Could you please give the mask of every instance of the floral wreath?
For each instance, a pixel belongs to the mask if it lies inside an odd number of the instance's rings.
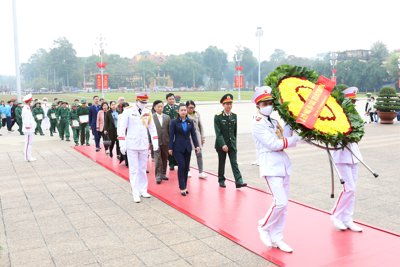
[[[271,87],[274,100],[274,109],[277,110],[282,119],[296,131],[299,132],[300,136],[311,142],[335,148],[344,148],[348,143],[355,142],[359,142],[364,134],[364,123],[354,106],[349,99],[345,99],[343,92],[335,86],[316,121],[313,129],[309,129],[301,124],[296,122],[296,120],[308,97],[311,93],[319,76],[316,72],[305,67],[282,65],[278,67],[265,78],[265,84]]]

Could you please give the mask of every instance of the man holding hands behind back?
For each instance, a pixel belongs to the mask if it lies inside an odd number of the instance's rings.
[[[236,188],[246,187],[248,185],[244,183],[237,163],[237,147],[236,143],[237,131],[237,115],[231,112],[233,100],[232,94],[225,94],[220,101],[224,109],[223,111],[215,115],[214,120],[214,128],[216,136],[215,148],[218,154],[218,182],[220,187],[225,188],[225,164],[227,153],[230,160],[232,170],[235,180]]]

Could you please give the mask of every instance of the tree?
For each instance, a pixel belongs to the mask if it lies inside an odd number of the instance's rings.
[[[227,54],[223,50],[218,48],[214,46],[209,46],[203,53],[203,62],[209,81],[209,87],[215,89],[219,88],[224,76],[223,73],[226,68],[227,62]]]
[[[380,63],[384,62],[387,58],[389,55],[388,49],[387,49],[386,45],[381,42],[378,41],[373,44],[370,50],[371,50],[371,59],[374,60],[378,61]]]
[[[63,87],[77,86],[80,85],[79,73],[75,73],[80,71],[77,67],[78,60],[76,56],[76,52],[72,45],[65,37],[61,37],[54,41],[54,47],[50,50],[49,55],[49,61],[48,59],[49,66],[53,73],[54,84],[56,84],[56,80]],[[60,90],[63,89],[59,87],[56,89]]]
[[[285,54],[284,50],[279,49],[275,49],[273,53],[272,53],[270,57],[270,61],[276,65],[277,66],[283,64],[283,62],[286,58],[286,52]]]
[[[253,87],[258,84],[258,60],[254,57],[252,52],[250,49],[245,47],[243,50],[243,56],[241,64],[243,67],[243,75],[246,82],[247,80],[247,87]]]
[[[138,62],[134,65],[134,69],[137,74],[142,77],[142,84],[138,85],[141,87],[142,86],[145,88],[151,87],[150,86],[151,81],[155,78],[157,70],[157,64],[152,61],[147,59],[143,59]]]

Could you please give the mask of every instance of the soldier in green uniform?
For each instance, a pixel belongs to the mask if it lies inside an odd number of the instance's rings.
[[[57,123],[57,114],[56,116],[57,110],[56,106],[57,107],[56,103],[53,103],[47,113],[47,117],[49,118],[50,122],[50,136],[53,136],[53,133],[57,132],[55,131]]]
[[[36,135],[38,133],[43,136],[44,134],[41,127],[42,120],[43,120],[45,115],[40,102],[36,102],[35,106],[32,110],[32,115],[34,118],[36,123],[36,127],[34,133]]]
[[[18,126],[19,126],[18,131],[20,134],[20,135],[24,135],[24,133],[22,131],[22,115],[21,117],[22,111],[22,103],[17,103],[17,107],[15,108],[15,112],[16,122]]]
[[[70,111],[70,123],[72,130],[73,135],[73,139],[75,143],[75,147],[79,145],[79,129],[80,131],[79,124],[79,117],[77,111],[78,105],[75,101],[73,104],[72,102],[72,107]]]
[[[59,113],[59,112],[62,107],[63,100],[62,102],[61,100],[57,102],[56,113],[57,122],[56,124],[56,128],[59,134],[60,139],[61,137],[60,128]]]
[[[216,137],[215,148],[218,154],[218,181],[220,187],[225,188],[225,163],[227,154],[228,154],[236,184],[236,188],[239,188],[247,186],[247,184],[243,182],[242,176],[238,167],[237,160],[237,147],[236,143],[237,133],[237,115],[231,112],[233,100],[233,96],[230,94],[225,94],[220,101],[224,109],[223,111],[215,115],[214,120],[214,126]]]
[[[88,122],[89,112],[89,108],[87,105],[87,100],[82,98],[81,102],[81,106],[78,107],[77,113],[79,117],[79,121],[80,125],[79,127],[80,135],[80,145],[84,145],[86,140],[86,145],[89,146],[90,132],[90,128]]]
[[[164,107],[163,109],[163,113],[169,116],[171,120],[176,119],[178,115],[178,112],[179,106],[175,104],[175,95],[172,93],[167,93],[166,96],[167,103]],[[174,166],[177,166],[177,163],[174,157],[169,155],[168,158],[168,159],[170,170],[174,170]]]
[[[70,133],[69,128],[70,124],[69,122],[70,116],[70,112],[67,106],[68,103],[67,102],[63,102],[61,107],[59,109],[57,116],[58,116],[59,126],[59,132],[61,140],[64,140],[64,135],[66,139],[66,141],[70,141]]]

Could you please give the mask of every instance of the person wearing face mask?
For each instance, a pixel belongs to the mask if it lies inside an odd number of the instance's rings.
[[[336,167],[345,183],[343,185],[343,189],[332,211],[331,219],[335,228],[342,231],[349,229],[355,232],[362,232],[362,228],[353,222],[353,217],[356,199],[355,193],[356,191],[356,183],[358,179],[358,163],[363,159],[357,143],[353,142],[347,145],[347,148],[339,148],[331,152],[333,160],[336,166]],[[356,105],[358,88],[356,87],[350,87],[342,91],[346,97],[345,101],[351,101],[352,105]]]
[[[259,222],[258,229],[262,243],[269,247],[274,247],[289,253],[293,251],[291,247],[283,241],[283,232],[285,224],[288,204],[289,183],[291,171],[291,163],[289,158],[284,149],[295,146],[300,139],[299,135],[293,135],[293,132],[289,126],[281,127],[277,120],[271,118],[270,116],[273,110],[273,98],[271,93],[272,89],[269,86],[257,87],[251,101],[256,104],[258,111],[258,116],[254,118],[252,125],[252,134],[259,152],[259,169],[260,177],[266,180],[269,189],[273,197],[273,201],[271,206],[264,217]]]
[[[118,122],[117,134],[120,145],[120,150],[123,155],[126,151],[129,164],[129,174],[132,190],[133,200],[137,203],[141,202],[140,196],[141,197],[147,198],[152,197],[147,193],[148,181],[146,174],[146,170],[148,159],[148,153],[149,145],[148,133],[149,131],[155,152],[158,152],[158,136],[151,112],[146,106],[149,97],[146,92],[136,94],[136,104],[132,106],[125,108]]]

